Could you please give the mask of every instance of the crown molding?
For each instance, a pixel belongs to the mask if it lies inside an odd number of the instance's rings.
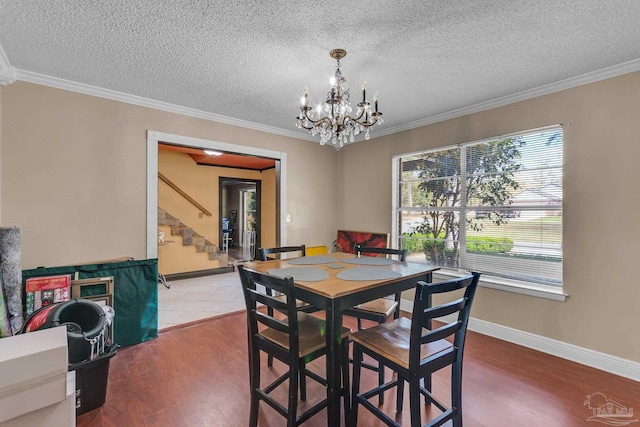
[[[260,124],[207,112],[200,110],[143,97],[85,84],[37,73],[19,69],[15,69],[15,75],[17,80],[33,83],[70,91],[140,106],[202,119],[284,136],[299,139],[306,139],[297,132]]]
[[[504,106],[509,104],[557,92],[579,86],[638,71],[640,70],[640,59],[637,59],[563,80],[494,99],[429,117],[416,121],[397,126],[392,127],[376,132],[376,138],[432,124],[478,112]]]
[[[0,85],[7,85],[13,83],[16,79],[15,72],[14,68],[10,65],[9,61],[1,45],[0,46]]]
[[[310,135],[292,130],[287,130],[238,119],[142,97],[93,86],[19,69],[12,69],[0,45],[0,84],[9,84],[16,80],[39,84],[56,88],[136,105],[245,128],[313,142],[319,142]],[[572,88],[640,70],[640,58],[624,63],[513,94],[443,113],[405,124],[376,131],[371,139],[377,138],[467,115]]]

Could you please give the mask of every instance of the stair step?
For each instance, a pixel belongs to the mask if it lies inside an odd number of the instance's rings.
[[[221,266],[225,266],[229,265],[229,258],[227,253],[225,252],[211,252],[209,258],[211,260],[219,260]]]
[[[177,225],[172,225],[171,228],[171,234],[174,235],[182,235],[182,230],[187,229],[189,229],[189,227],[182,225],[184,224],[179,223],[179,219],[178,221],[177,219],[178,223]]]
[[[204,237],[200,236],[196,236],[194,235],[192,239],[192,244],[196,247],[196,251],[199,253],[205,252],[206,248],[206,240]]]
[[[196,251],[200,253],[204,252],[208,253],[208,259],[213,261],[218,260],[221,266],[225,267],[229,265],[229,257],[227,253],[220,250],[218,246],[196,232],[188,226],[180,222],[180,220],[167,213],[165,209],[158,208],[158,225],[167,226],[171,226],[171,235],[178,235],[182,236],[183,242],[183,246],[195,246]]]
[[[193,230],[190,228],[181,228],[180,231],[181,236],[182,234],[183,240],[183,246],[191,246],[193,243]]]
[[[158,225],[165,226],[179,226],[180,222],[178,219],[168,218],[159,218],[158,221]]]

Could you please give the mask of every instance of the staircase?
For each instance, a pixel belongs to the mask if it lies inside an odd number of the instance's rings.
[[[195,247],[197,253],[206,253],[209,261],[219,261],[219,267],[226,267],[230,265],[228,254],[220,250],[218,246],[196,232],[190,227],[171,215],[164,209],[158,207],[158,227],[170,227],[171,236],[182,236],[182,246],[191,246]],[[165,235],[165,241],[169,240]]]

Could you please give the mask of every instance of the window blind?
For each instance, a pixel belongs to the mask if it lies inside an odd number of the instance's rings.
[[[562,285],[562,200],[563,133],[561,125],[463,144],[458,146],[407,155],[400,158],[397,218],[401,243],[415,258],[424,253],[425,260],[448,268],[479,271],[485,274],[522,281],[551,285]]]

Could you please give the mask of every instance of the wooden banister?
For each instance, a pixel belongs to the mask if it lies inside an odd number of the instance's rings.
[[[180,194],[182,196],[193,205],[199,209],[203,213],[208,216],[213,216],[210,212],[186,193],[170,180],[162,174],[163,173],[158,172],[158,178],[164,182],[170,187]]]

